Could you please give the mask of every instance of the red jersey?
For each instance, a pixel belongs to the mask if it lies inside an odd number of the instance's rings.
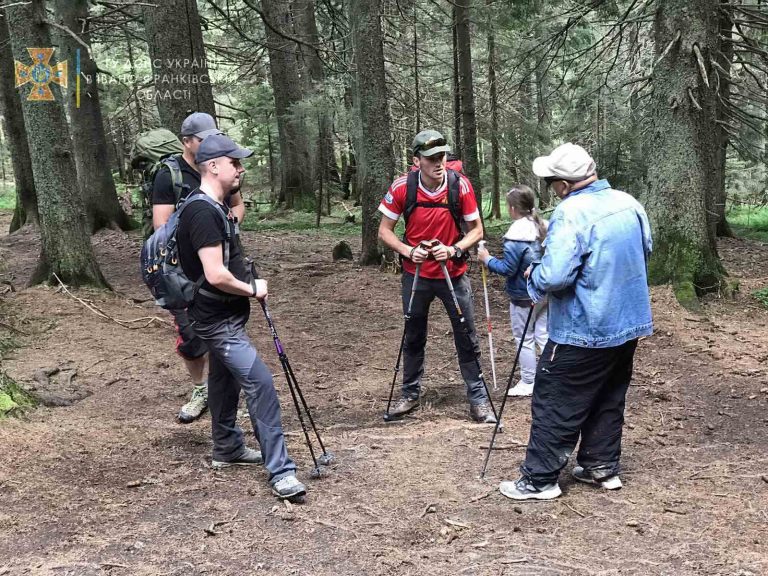
[[[438,239],[446,246],[453,246],[459,240],[459,233],[449,209],[416,206],[409,216],[405,242],[412,246],[426,240]],[[407,190],[407,174],[393,182],[379,206],[379,211],[390,219],[397,221],[405,209]],[[468,222],[476,220],[480,217],[472,185],[464,175],[460,175],[459,184],[459,207],[464,220]],[[429,202],[448,203],[447,173],[436,191],[429,191],[422,183],[420,177],[417,192],[417,202]],[[443,275],[440,265],[433,260],[427,260],[421,265],[420,276],[432,279],[442,279]],[[467,266],[465,261],[448,260],[447,267],[451,277],[457,277],[466,271]],[[406,272],[415,273],[416,265],[406,257],[403,261],[403,267]]]

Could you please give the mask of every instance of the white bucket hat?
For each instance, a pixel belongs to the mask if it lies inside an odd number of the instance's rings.
[[[585,149],[569,142],[557,147],[547,156],[542,156],[535,159],[532,168],[534,174],[540,178],[554,178],[576,182],[587,179],[596,173],[596,165],[593,159]]]

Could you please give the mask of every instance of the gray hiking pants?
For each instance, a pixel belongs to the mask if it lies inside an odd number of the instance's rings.
[[[296,465],[288,455],[283,432],[280,407],[271,372],[261,359],[249,339],[245,331],[248,313],[209,324],[193,323],[195,333],[207,345],[209,352],[208,403],[212,424],[213,460],[232,461],[242,454],[245,447],[242,431],[236,421],[240,389],[244,392],[249,415],[272,484],[285,477],[295,474]]]

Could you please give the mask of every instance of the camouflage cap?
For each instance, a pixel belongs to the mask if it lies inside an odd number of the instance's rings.
[[[423,130],[416,135],[413,141],[412,146],[413,155],[432,156],[441,153],[446,153],[450,151],[450,147],[442,134],[435,130]]]

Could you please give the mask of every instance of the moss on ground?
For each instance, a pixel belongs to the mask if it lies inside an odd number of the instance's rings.
[[[34,397],[30,394],[26,392],[11,378],[3,372],[0,372],[0,419],[11,416],[16,416],[22,413],[25,409],[34,407],[37,403]]]

